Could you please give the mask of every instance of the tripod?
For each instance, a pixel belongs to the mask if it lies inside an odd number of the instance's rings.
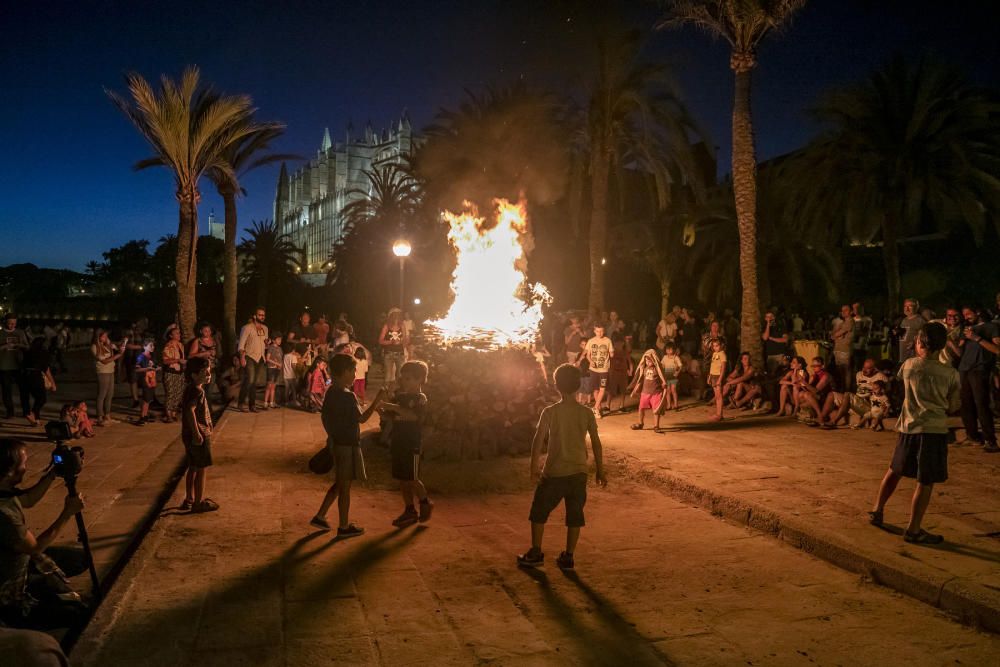
[[[81,512],[76,512],[75,516],[78,532],[78,541],[82,544],[88,569],[91,577],[94,602],[99,601],[102,597],[100,585],[85,523]],[[78,493],[76,487],[76,476],[73,476],[64,478],[65,483],[68,491],[71,496],[77,497]]]

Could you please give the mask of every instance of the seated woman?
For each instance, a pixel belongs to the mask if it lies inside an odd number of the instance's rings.
[[[722,389],[723,398],[728,397],[730,407],[741,408],[749,403],[752,398],[760,393],[760,387],[756,380],[757,370],[752,366],[751,355],[747,352],[742,352],[733,370],[727,377]]]
[[[239,354],[233,355],[229,366],[222,374],[218,382],[220,390],[222,393],[223,400],[235,401],[239,396],[242,386],[244,370],[241,364],[241,360]]]
[[[819,424],[817,420],[822,413],[822,406],[826,401],[827,395],[833,390],[833,377],[825,368],[823,359],[819,357],[814,357],[811,366],[813,373],[808,382],[803,385],[798,394],[798,404],[800,408],[807,407],[813,411],[813,417],[807,420],[810,425]]]
[[[795,356],[790,361],[789,369],[779,380],[779,403],[778,416],[794,416],[798,406],[799,394],[808,379],[805,369],[806,361],[800,356]]]

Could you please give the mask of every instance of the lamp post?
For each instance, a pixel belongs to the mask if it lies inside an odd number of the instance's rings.
[[[410,243],[404,239],[399,239],[393,243],[392,250],[393,254],[399,258],[400,274],[400,298],[399,303],[401,308],[404,307],[404,282],[405,260],[410,254],[412,250]]]

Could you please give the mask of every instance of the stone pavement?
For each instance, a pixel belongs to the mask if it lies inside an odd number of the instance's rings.
[[[184,455],[177,424],[152,423],[140,428],[123,421],[96,430],[96,437],[69,441],[69,445],[82,445],[85,450],[84,469],[78,480],[78,488],[86,503],[84,514],[96,565],[102,581],[117,572],[127,554],[157,514],[165,492],[169,495]],[[86,400],[93,415],[97,389],[90,353],[77,351],[66,354],[70,373],[56,375],[57,392],[50,394],[42,416],[44,421],[58,418],[62,404],[75,399]],[[25,484],[33,484],[50,461],[53,444],[45,439],[43,427],[30,427],[22,417],[0,421],[0,437],[12,437],[28,442],[29,464]],[[59,515],[66,492],[62,481],[57,479],[41,503],[25,512],[29,527],[38,535]],[[117,419],[134,418],[128,386],[118,383],[112,412]],[[62,531],[56,544],[76,544],[77,527],[71,522]],[[81,590],[90,591],[89,576],[84,574],[74,580]],[[15,403],[20,414],[19,398],[15,396]]]
[[[945,543],[933,547],[908,545],[902,541],[914,483],[904,479],[886,508],[886,531],[869,526],[865,512],[871,508],[881,479],[889,464],[897,433],[846,430],[826,431],[774,416],[728,411],[726,421],[710,423],[711,409],[689,404],[663,418],[667,433],[637,432],[628,429],[636,414],[608,416],[599,425],[611,454],[634,475],[659,486],[683,501],[699,505],[729,519],[774,534],[833,563],[953,613],[966,622],[1000,632],[1000,455],[987,454],[977,447],[949,447],[949,482],[937,485],[923,526],[946,537]]]
[[[196,516],[168,509],[150,533],[71,656],[75,665],[305,666],[339,664],[425,665],[676,664],[989,664],[1000,654],[1000,639],[954,623],[938,611],[852,575],[765,535],[717,519],[705,510],[686,506],[613,470],[608,490],[591,487],[587,523],[577,553],[578,571],[564,575],[552,563],[563,539],[562,510],[556,510],[546,540],[547,566],[534,572],[517,569],[513,556],[527,546],[530,493],[525,459],[427,464],[429,486],[438,505],[430,523],[397,531],[389,523],[400,509],[383,450],[368,451],[370,482],[355,489],[352,516],[369,531],[359,539],[341,540],[307,526],[329,481],[308,473],[305,462],[324,440],[318,416],[282,409],[257,414],[227,413],[215,439],[216,463],[208,477],[209,494],[222,504],[220,512]],[[480,476],[510,493],[446,493],[453,485],[465,489]],[[609,441],[618,439],[614,420],[604,421]],[[168,506],[175,507],[182,498],[180,488]]]

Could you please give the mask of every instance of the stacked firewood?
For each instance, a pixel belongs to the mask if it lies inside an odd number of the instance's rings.
[[[430,367],[430,375],[424,390],[428,398],[423,440],[425,456],[430,459],[461,460],[474,460],[523,455],[530,452],[532,438],[541,408],[559,397],[548,384],[539,363],[526,349],[508,348],[497,350],[481,350],[458,347],[427,347],[422,352]]]

